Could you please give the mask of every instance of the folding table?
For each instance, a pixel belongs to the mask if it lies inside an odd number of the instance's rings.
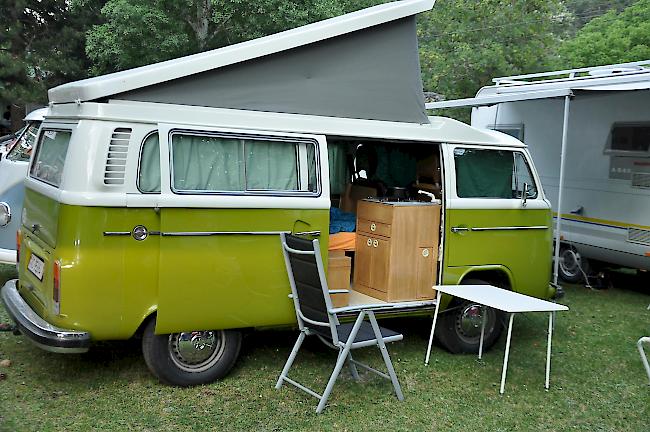
[[[437,305],[440,305],[440,300],[443,293],[479,304],[503,311],[509,314],[509,319],[506,344],[502,372],[500,394],[504,393],[514,314],[526,312],[549,312],[546,367],[546,375],[545,388],[549,389],[552,332],[553,328],[553,318],[555,312],[568,310],[567,306],[528,296],[490,285],[443,285],[433,287],[437,292]],[[440,307],[436,307],[425,360],[425,366],[429,363],[432,341]],[[487,314],[483,312],[483,316],[478,356],[480,360],[482,356],[485,323]]]

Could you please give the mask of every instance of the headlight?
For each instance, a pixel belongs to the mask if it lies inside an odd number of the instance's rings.
[[[8,225],[11,220],[11,210],[8,204],[4,202],[0,202],[0,227],[4,227],[4,226]]]

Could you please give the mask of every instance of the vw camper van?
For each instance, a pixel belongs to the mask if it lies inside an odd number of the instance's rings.
[[[160,381],[181,386],[210,382],[225,376],[237,359],[244,330],[295,325],[295,316],[280,241],[281,232],[319,237],[323,256],[329,256],[329,275],[350,288],[347,304],[400,300],[414,302],[409,314],[431,315],[433,305],[444,309],[436,336],[452,353],[477,351],[482,314],[487,312],[486,347],[496,341],[502,329],[498,312],[446,297],[436,306],[434,285],[484,282],[547,299],[555,293],[549,285],[551,261],[551,212],[525,145],[497,131],[481,131],[451,119],[425,116],[413,14],[430,9],[433,1],[411,0],[388,4],[231,47],[61,86],[50,90],[50,112],[41,129],[29,169],[19,241],[19,279],[7,282],[0,293],[3,303],[23,334],[48,351],[83,352],[95,341],[127,339],[141,334],[145,362]]]

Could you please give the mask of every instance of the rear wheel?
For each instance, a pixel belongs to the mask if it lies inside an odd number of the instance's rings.
[[[589,266],[589,261],[581,256],[579,252],[573,248],[565,246],[561,248],[559,256],[558,274],[560,278],[566,282],[571,283],[579,283],[584,281],[584,274],[589,274],[590,269]]]
[[[478,353],[480,342],[481,327],[484,315],[486,319],[483,346],[485,352],[496,343],[503,329],[504,313],[498,310],[460,299],[454,299],[446,311],[439,315],[436,327],[435,336],[442,346],[452,353]],[[462,284],[469,285],[480,285],[487,284],[487,282],[474,279],[463,280]]]
[[[209,383],[226,376],[234,365],[239,354],[241,343],[241,332],[234,330],[217,330],[184,332],[158,335],[154,334],[156,321],[154,319],[149,322],[144,331],[142,344],[144,359],[151,372],[161,381],[167,384],[184,387]]]

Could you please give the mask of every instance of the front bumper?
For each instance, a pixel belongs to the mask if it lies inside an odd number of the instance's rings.
[[[5,308],[10,316],[15,322],[19,330],[34,343],[41,348],[47,351],[61,353],[82,353],[88,351],[90,344],[90,334],[87,332],[64,329],[54,326],[43,319],[27,304],[18,291],[17,286],[18,281],[15,279],[6,282],[0,291],[0,298]]]

